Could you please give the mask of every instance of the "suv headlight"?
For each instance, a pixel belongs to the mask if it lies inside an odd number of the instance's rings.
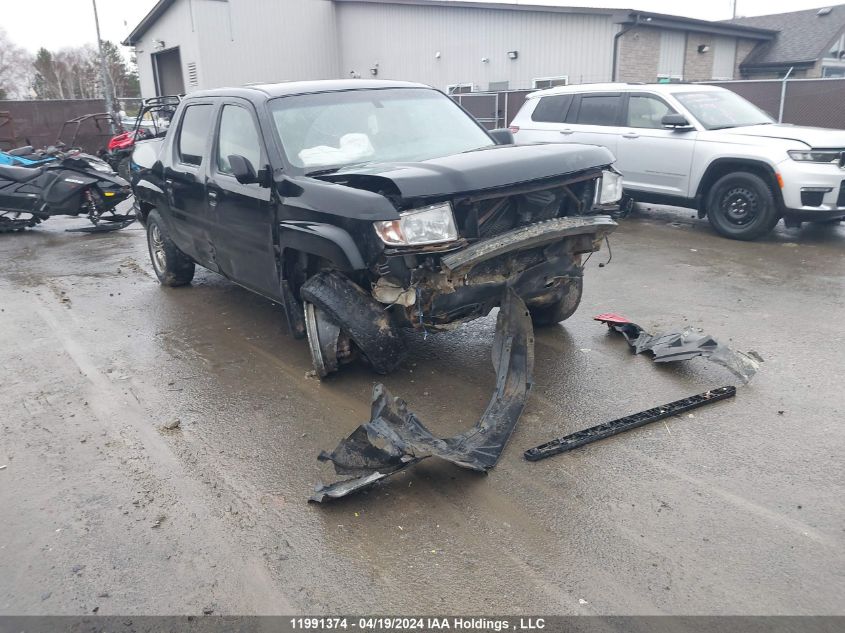
[[[623,176],[617,172],[609,170],[604,170],[600,179],[597,185],[596,192],[595,204],[600,205],[612,204],[621,200],[623,192]]]
[[[803,162],[826,163],[838,162],[842,151],[818,150],[789,150],[787,153],[792,160]]]
[[[374,226],[377,234],[385,244],[393,246],[427,245],[456,240],[458,236],[451,204],[444,202],[401,213],[398,220],[374,222]]]

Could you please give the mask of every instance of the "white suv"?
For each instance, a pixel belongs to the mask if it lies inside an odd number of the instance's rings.
[[[748,240],[765,235],[783,217],[788,226],[800,226],[801,221],[836,221],[845,217],[845,131],[777,124],[771,117],[738,95],[720,87],[689,84],[620,84],[616,83],[558,87],[530,94],[510,126],[517,143],[568,142],[595,144],[609,148],[618,159],[614,166],[623,174],[626,194],[638,201],[667,204],[697,209],[700,217],[707,216],[715,231],[729,238]]]

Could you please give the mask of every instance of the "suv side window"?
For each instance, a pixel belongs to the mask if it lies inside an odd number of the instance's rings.
[[[181,123],[177,145],[179,158],[182,163],[198,166],[201,164],[211,123],[211,117],[213,110],[213,104],[199,104],[186,107]]]
[[[580,106],[575,124],[589,125],[613,126],[618,124],[622,100],[622,95],[595,95],[583,94],[580,100]]]
[[[217,146],[217,170],[224,174],[231,174],[232,170],[228,159],[229,155],[239,155],[248,159],[256,171],[261,168],[261,145],[258,132],[252,117],[246,108],[236,105],[226,104],[223,108],[221,116]]]
[[[675,113],[674,109],[661,99],[655,96],[645,95],[631,95],[628,102],[627,123],[628,127],[658,129],[662,129],[662,118],[667,114]]]
[[[532,121],[541,122],[561,123],[565,121],[568,112],[573,99],[572,94],[562,94],[560,95],[552,95],[545,97],[541,97],[531,116]]]

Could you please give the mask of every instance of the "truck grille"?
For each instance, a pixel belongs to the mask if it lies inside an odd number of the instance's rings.
[[[468,239],[493,237],[522,226],[569,215],[575,215],[589,211],[592,203],[593,180],[583,181],[537,189],[481,199],[457,199],[453,201],[460,235]]]

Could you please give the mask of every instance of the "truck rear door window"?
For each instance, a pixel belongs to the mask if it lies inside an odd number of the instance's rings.
[[[622,100],[621,95],[582,95],[580,106],[576,123],[586,125],[592,125],[613,126],[618,124],[620,108]]]
[[[202,160],[210,130],[213,105],[209,104],[198,104],[187,107],[182,119],[177,147],[180,161],[187,164],[199,166]]]

